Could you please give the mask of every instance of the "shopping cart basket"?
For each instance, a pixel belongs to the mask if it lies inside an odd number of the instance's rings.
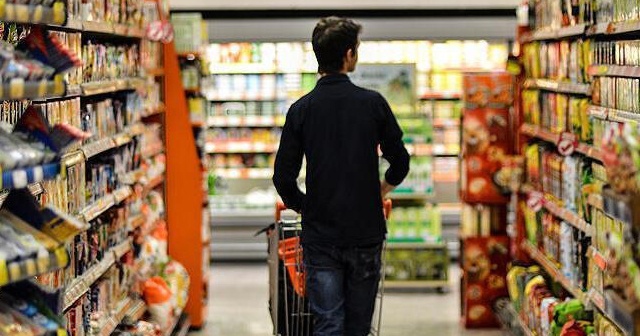
[[[268,240],[268,254],[270,295],[269,304],[273,326],[273,336],[309,336],[313,334],[313,319],[306,296],[305,285],[305,275],[302,257],[302,248],[300,244],[301,223],[300,217],[296,215],[287,219],[283,219],[283,212],[287,208],[280,202],[276,203],[275,223],[266,229]],[[384,281],[384,258],[382,258],[381,277],[375,308],[370,335],[378,336],[380,332]],[[384,204],[385,217],[389,216],[391,209],[391,201],[387,200]],[[383,246],[382,252],[384,257],[385,246]]]

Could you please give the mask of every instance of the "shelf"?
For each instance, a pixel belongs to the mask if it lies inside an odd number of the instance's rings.
[[[116,204],[120,203],[130,197],[133,193],[133,192],[132,188],[128,186],[124,186],[114,191],[113,190],[114,200]]]
[[[438,128],[459,127],[460,125],[460,119],[456,118],[434,118],[433,121],[432,126]]]
[[[593,236],[593,230],[592,226],[583,219],[577,214],[570,210],[560,207],[552,201],[547,200],[544,204],[544,207],[551,213],[555,216],[559,218],[581,231],[586,233],[589,236]]]
[[[233,95],[223,95],[225,96],[216,95],[204,94],[207,100],[211,102],[270,102],[283,101],[287,100],[287,96],[264,95],[256,93],[257,94],[247,94],[242,92],[238,92]]]
[[[115,199],[113,194],[108,194],[93,202],[92,204],[88,205],[81,211],[81,215],[84,220],[88,222],[96,218],[115,205]]]
[[[462,93],[457,91],[442,91],[440,92],[428,92],[424,94],[419,97],[420,100],[458,100],[462,98]]]
[[[388,241],[386,245],[386,249],[446,249],[447,245],[444,243],[440,243],[418,242],[396,242]]]
[[[602,211],[604,211],[604,201],[602,195],[594,193],[590,194],[587,199],[587,204],[596,208]]]
[[[18,78],[13,79],[6,83],[0,84],[0,100],[40,99],[57,97],[65,95],[66,87],[62,76],[58,75],[52,80],[32,81],[28,81]]]
[[[84,154],[85,158],[88,159],[99,154],[103,153],[116,147],[116,145],[111,137],[107,137],[90,143],[82,146],[81,150]]]
[[[552,214],[556,217],[561,219],[574,227],[590,236],[594,236],[594,229],[588,222],[581,218],[578,214],[571,210],[563,208],[556,204],[553,200],[554,197],[550,194],[543,194],[544,197],[543,206],[548,212]],[[540,192],[532,186],[528,184],[523,184],[520,189],[521,192],[527,194],[533,192]]]
[[[572,26],[563,27],[558,29],[550,30],[552,29],[542,29],[536,30],[524,36],[521,41],[526,43],[527,42],[545,40],[552,40],[561,38],[574,37],[580,36],[584,34],[588,26],[585,23]]]
[[[124,315],[133,321],[137,321],[143,318],[143,317],[147,310],[147,306],[145,302],[141,300],[134,300],[131,305],[129,309]]]
[[[127,90],[134,90],[138,88],[144,82],[144,78],[123,78],[125,79],[113,80],[108,80],[98,81],[86,83],[81,84],[82,92],[84,96],[89,96],[110,93]]]
[[[150,191],[155,189],[159,186],[165,181],[164,172],[161,174],[151,179],[145,184],[144,185],[144,192],[142,193],[146,194]]]
[[[215,75],[224,74],[276,74],[276,69],[275,65],[263,64],[257,63],[253,64],[249,63],[236,63],[222,64],[210,64],[211,73]]]
[[[159,77],[164,76],[164,68],[160,67],[156,68],[146,68],[144,69],[144,73],[148,76]]]
[[[59,25],[64,23],[66,19],[65,7],[62,2],[54,2],[53,7],[39,6],[35,7],[24,4],[14,4],[8,3],[4,0],[0,2],[0,20],[25,24],[55,24]]]
[[[405,146],[410,155],[415,156],[458,156],[460,150],[459,145],[449,145],[449,146],[441,144],[406,144]]]
[[[450,285],[448,280],[384,280],[384,289],[419,289],[440,288],[444,288]]]
[[[417,193],[405,193],[398,192],[394,193],[390,193],[387,197],[393,200],[426,200],[435,198],[433,194]]]
[[[595,118],[617,122],[624,123],[630,123],[628,122],[639,123],[640,121],[640,114],[632,112],[610,108],[603,107],[599,106],[592,105],[588,107],[588,114]]]
[[[136,123],[127,127],[129,129],[113,136],[109,136],[82,146],[80,150],[84,155],[84,158],[88,160],[90,158],[103,153],[112,149],[126,144],[131,142],[132,138],[143,133],[144,129],[144,124],[140,123]]]
[[[130,197],[133,193],[132,189],[128,186],[124,186],[108,194],[103,196],[91,204],[86,206],[80,213],[82,217],[86,222],[90,222],[117,204],[118,204]]]
[[[132,231],[143,225],[146,221],[146,217],[144,214],[140,214],[128,219],[128,225],[130,230]]]
[[[135,38],[140,39],[145,37],[145,33],[142,28],[129,25],[121,24],[116,23],[116,24],[105,22],[86,21],[72,20],[68,20],[67,25],[59,28],[64,28],[82,32],[89,35],[94,34],[107,34],[113,36]]]
[[[611,65],[590,65],[587,71],[589,75],[594,76],[610,76],[623,77],[640,78],[640,66]]]
[[[520,129],[521,133],[529,136],[537,138],[556,145],[560,138],[560,134],[556,134],[543,129],[540,126],[528,124],[523,124]],[[603,153],[599,149],[587,144],[579,143],[575,150],[577,152],[591,158],[595,160],[602,161]]]
[[[522,86],[526,89],[538,89],[555,92],[562,93],[572,94],[587,95],[591,95],[591,86],[588,84],[572,83],[552,80],[546,79],[527,79]]]
[[[529,242],[525,241],[522,245],[523,250],[525,250],[530,257],[543,267],[550,277],[560,284],[575,298],[582,302],[586,306],[589,301],[585,293],[578,288],[577,288],[563,275],[555,264],[545,256],[545,255]]]
[[[640,21],[629,21],[627,22],[612,22],[602,23],[595,25],[591,26],[587,31],[587,35],[613,35],[622,34],[640,31]]]
[[[279,116],[225,116],[207,117],[207,127],[283,127],[286,118],[283,114]]]
[[[141,117],[144,118],[150,117],[155,115],[164,113],[166,110],[167,109],[163,106],[159,106],[159,107],[149,109],[142,114]]]
[[[107,318],[106,320],[99,329],[97,335],[102,336],[110,336],[117,327],[122,321],[125,317],[127,312],[132,306],[133,302],[130,298],[126,298],[121,302],[119,303],[113,315]]]
[[[49,273],[65,267],[69,264],[69,254],[64,247],[59,247],[54,250],[49,252],[46,256],[6,263],[5,267],[0,278],[0,287],[8,284],[17,282],[28,279],[40,274]]]
[[[205,145],[205,152],[210,153],[276,153],[279,144],[259,142],[245,141],[230,141],[228,142],[207,142]]]
[[[59,163],[51,163],[30,167],[17,168],[12,170],[2,171],[2,179],[0,182],[0,189],[13,189],[24,188],[31,184],[54,178],[60,173],[60,169],[61,167]]]
[[[61,165],[64,167],[70,167],[85,161],[85,157],[82,151],[81,150],[78,150],[65,154],[61,157]]]
[[[87,292],[94,283],[112,266],[125,254],[131,249],[131,241],[128,240],[120,244],[107,251],[103,259],[88,270],[82,275],[74,279],[65,291],[63,302],[63,311],[68,310],[74,302],[76,302],[83,294]]]
[[[215,171],[218,176],[228,179],[270,179],[273,175],[273,168],[222,168],[220,169],[216,169]]]

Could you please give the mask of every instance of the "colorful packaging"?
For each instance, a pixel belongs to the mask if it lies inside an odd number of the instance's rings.
[[[483,109],[468,109],[464,111],[463,123],[462,146],[463,160],[461,166],[461,197],[465,202],[474,203],[502,204],[508,202],[508,181],[502,184],[500,180],[495,177],[502,167],[504,159],[512,150],[509,138],[509,109],[497,109],[485,108]]]

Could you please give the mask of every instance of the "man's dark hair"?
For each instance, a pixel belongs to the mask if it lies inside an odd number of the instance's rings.
[[[332,16],[324,18],[319,21],[314,29],[312,39],[312,44],[315,55],[319,65],[318,71],[322,73],[337,73],[342,69],[344,56],[349,48],[357,52],[358,37],[362,29],[361,25],[349,19]]]

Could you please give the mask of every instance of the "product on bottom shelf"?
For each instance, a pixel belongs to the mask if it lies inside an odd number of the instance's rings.
[[[393,248],[388,247],[385,253],[385,280],[394,281],[392,280],[411,281],[447,281],[448,277],[449,257],[446,248],[415,248],[417,247],[403,248],[401,245]]]
[[[505,236],[493,236],[491,237],[475,237],[465,238],[462,243],[462,268],[463,272],[462,279],[462,308],[464,325],[469,328],[496,327],[497,321],[492,310],[494,302],[501,297],[507,296],[506,276],[507,272],[507,266],[510,261],[509,248],[509,238]]]
[[[589,335],[594,332],[593,311],[586,309],[581,301],[576,299],[564,299],[555,295],[552,287],[549,286],[545,277],[538,266],[534,266],[526,268],[521,266],[514,266],[509,271],[507,278],[510,298],[514,307],[525,327],[536,334],[557,336],[568,335]]]

